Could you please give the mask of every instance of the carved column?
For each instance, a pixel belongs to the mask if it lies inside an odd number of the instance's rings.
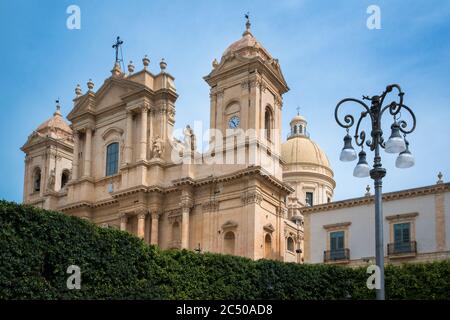
[[[121,213],[120,216],[120,230],[122,231],[126,231],[127,229],[127,224],[128,218],[126,213]]]
[[[183,191],[182,197],[181,200],[181,214],[182,218],[181,233],[181,248],[184,249],[188,249],[189,247],[189,221],[190,211],[193,204],[192,198],[189,192]]]
[[[79,132],[76,130],[73,131],[74,141],[73,157],[72,166],[72,180],[76,180],[78,178],[79,156]]]
[[[160,213],[156,211],[151,213],[151,235],[150,244],[157,245],[158,245],[159,229],[159,219]]]
[[[167,121],[168,121],[167,117],[169,106],[169,104],[166,100],[163,104],[162,109],[163,115],[162,113],[163,121],[163,132],[162,136],[164,141],[166,141],[168,137],[167,128]]]
[[[137,235],[138,237],[143,239],[145,235],[145,220],[147,213],[147,211],[143,209],[144,210],[140,210],[137,215],[138,220],[137,227]]]
[[[181,248],[184,249],[188,249],[189,245],[189,220],[190,208],[188,207],[182,207],[182,219],[181,238]]]
[[[92,139],[92,130],[91,126],[86,128],[85,139],[84,162],[84,176],[91,176],[91,159]]]
[[[150,119],[149,124],[149,134],[150,142],[152,142],[153,138],[153,124],[154,114],[154,110],[149,108],[149,115]]]
[[[139,160],[146,160],[147,140],[147,127],[148,111],[148,107],[149,106],[145,105],[141,108],[141,123],[140,144],[140,149]]]
[[[125,152],[125,163],[127,164],[131,163],[132,159],[132,134],[133,116],[131,111],[127,111],[126,116],[126,123]]]
[[[34,181],[33,172],[31,171],[30,164],[32,160],[31,156],[27,154],[25,158],[25,169],[24,184],[23,201],[26,202],[28,194],[32,193],[34,189]]]

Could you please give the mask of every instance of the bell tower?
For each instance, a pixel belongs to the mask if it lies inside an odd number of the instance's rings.
[[[254,135],[257,144],[274,158],[278,158],[281,146],[281,125],[282,97],[289,89],[281,71],[278,59],[274,59],[270,54],[253,35],[250,29],[251,24],[247,16],[246,29],[240,39],[230,45],[224,52],[219,63],[215,58],[212,64],[213,70],[204,78],[210,87],[210,128],[220,131],[225,139],[237,129],[243,130],[249,136]]]
[[[245,165],[259,165],[268,170],[271,175],[281,178],[280,154],[281,150],[281,123],[282,97],[289,89],[281,71],[278,59],[274,59],[270,54],[253,35],[250,29],[251,25],[247,15],[246,28],[240,39],[230,45],[224,52],[219,62],[215,59],[212,64],[213,70],[204,78],[210,87],[210,124],[213,144],[218,145],[217,136],[223,137],[227,150],[230,148],[230,142],[232,136],[238,136],[233,143],[233,148],[239,150],[240,146],[245,145]]]

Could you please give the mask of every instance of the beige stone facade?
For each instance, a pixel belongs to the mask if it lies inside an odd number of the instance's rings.
[[[26,155],[24,194],[24,202],[87,219],[99,225],[114,227],[134,234],[162,248],[181,248],[239,255],[254,259],[267,258],[302,263],[303,239],[303,221],[298,209],[305,204],[304,189],[314,192],[316,205],[332,197],[334,185],[333,174],[325,155],[313,142],[321,162],[316,164],[317,158],[283,161],[282,157],[286,150],[281,141],[282,97],[289,89],[281,71],[280,65],[253,35],[248,22],[241,38],[228,47],[219,61],[214,60],[211,72],[204,78],[210,87],[210,107],[211,149],[201,154],[196,147],[196,138],[189,126],[183,129],[184,141],[174,138],[177,93],[174,78],[167,70],[167,63],[162,59],[158,73],[149,70],[149,57],[144,57],[142,70],[134,72],[135,67],[129,64],[127,73],[116,62],[109,76],[97,91],[91,79],[87,84],[88,89],[85,93],[77,86],[73,109],[67,117],[71,126],[64,122],[59,110],[33,134],[22,148]],[[292,137],[309,141],[309,137]],[[63,178],[63,172],[71,179]]]
[[[35,130],[22,148],[25,154],[24,203],[87,219],[101,226],[112,227],[129,232],[165,249],[179,248],[237,255],[254,259],[267,258],[290,262],[366,264],[373,260],[373,198],[369,196],[333,202],[335,183],[331,166],[327,156],[310,137],[306,119],[299,114],[292,119],[287,140],[282,142],[281,128],[283,109],[283,95],[289,90],[279,64],[253,35],[248,22],[241,38],[227,48],[219,61],[214,60],[211,72],[203,78],[210,87],[210,128],[208,149],[200,152],[195,134],[190,126],[176,125],[176,103],[178,96],[174,78],[167,70],[167,63],[162,59],[157,73],[151,72],[149,57],[143,57],[143,69],[136,72],[131,62],[126,73],[116,62],[110,75],[96,91],[93,81],[88,80],[86,93],[77,85],[73,108],[67,117],[71,125],[64,121],[58,106],[54,115]],[[449,185],[439,181],[438,185],[385,194],[385,243],[392,243],[396,235],[395,224],[408,224],[410,240],[416,243],[416,251],[386,256],[388,262],[421,261],[448,258],[450,238],[449,222],[450,202]],[[332,251],[330,238],[339,232],[346,259],[324,259],[324,253]],[[185,138],[178,139],[177,129]]]

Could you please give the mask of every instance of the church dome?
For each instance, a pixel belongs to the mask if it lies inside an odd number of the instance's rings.
[[[289,139],[284,143],[282,145],[281,152],[281,156],[283,160],[288,164],[311,164],[323,166],[330,168],[330,164],[328,159],[326,155],[322,149],[313,141],[308,137],[306,135],[302,136],[298,135]]]
[[[281,151],[281,157],[286,164],[310,164],[325,167],[331,171],[329,160],[325,153],[315,142],[311,140],[309,134],[306,129],[307,125],[306,119],[300,115],[296,115],[290,122],[291,128],[291,132],[286,142],[282,144]]]
[[[238,40],[231,44],[223,53],[222,58],[229,56],[233,54],[248,57],[260,56],[265,60],[269,60],[273,59],[270,54],[253,35],[250,31],[250,24],[248,20],[246,24],[246,29],[243,34],[241,39]]]
[[[61,113],[59,103],[56,108],[58,109],[54,112],[53,116],[40,125],[36,130],[38,133],[46,135],[51,135],[49,136],[55,135],[58,137],[64,137],[72,134],[72,130],[69,125],[64,119]]]

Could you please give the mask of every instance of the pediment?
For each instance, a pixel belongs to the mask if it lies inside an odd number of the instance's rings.
[[[86,94],[80,97],[76,100],[74,108],[71,111],[67,116],[67,119],[72,122],[72,120],[76,117],[86,113],[89,112],[94,113],[95,98],[94,94],[91,92],[87,92]]]
[[[132,92],[143,88],[143,85],[130,80],[110,77],[103,84],[96,92],[88,92],[84,95],[76,100],[74,107],[67,117],[70,120],[85,113],[90,112],[95,114],[103,109],[122,102],[121,97]]]
[[[237,228],[238,224],[235,221],[229,220],[225,222],[222,226],[222,230],[231,229],[233,229]]]
[[[235,55],[229,55],[231,56],[223,57],[221,61],[207,77],[212,77],[223,72],[247,63],[252,59]]]
[[[21,148],[22,152],[31,146],[41,142],[45,140],[45,138],[41,136],[38,132],[34,131],[33,133],[29,135],[26,142]]]
[[[98,111],[117,104],[122,103],[121,97],[131,92],[142,88],[144,86],[135,82],[124,79],[108,78],[102,86],[96,93],[96,104],[95,110]]]
[[[102,136],[103,140],[107,140],[110,135],[116,135],[121,136],[123,133],[124,132],[123,129],[116,127],[110,127],[102,133]]]
[[[211,73],[204,78],[211,86],[214,81],[210,82],[213,78],[218,77],[222,74],[230,70],[236,69],[240,67],[244,66],[250,63],[259,62],[256,66],[257,66],[268,71],[272,78],[278,85],[280,89],[283,93],[288,91],[289,88],[283,75],[281,68],[279,64],[278,59],[264,59],[259,56],[244,56],[233,54],[223,57],[219,64],[215,66]]]

